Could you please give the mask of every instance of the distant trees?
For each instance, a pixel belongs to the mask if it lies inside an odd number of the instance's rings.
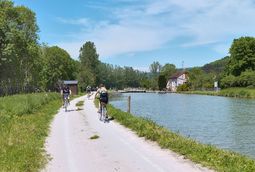
[[[154,61],[150,66],[149,68],[151,73],[154,75],[160,74],[159,73],[160,71],[162,66],[160,64],[158,61]]]
[[[189,72],[188,76],[189,76],[188,84],[191,90],[209,90],[213,88],[214,81],[215,75],[212,73],[205,73],[202,69],[198,67],[194,67],[187,72]]]
[[[99,56],[94,43],[89,41],[80,48],[79,61],[74,61],[66,51],[56,46],[51,47],[38,44],[38,27],[36,23],[35,13],[29,9],[23,6],[14,6],[13,2],[6,0],[0,1],[0,95],[11,93],[25,92],[29,89],[41,88],[41,90],[56,90],[60,80],[67,80],[78,79],[83,90],[87,85],[96,86],[103,82],[109,88],[113,88],[122,89],[126,87],[142,87],[148,89],[164,89],[169,79],[178,69],[172,64],[168,63],[161,65],[158,61],[154,61],[149,67],[150,72],[142,72],[126,66],[122,67],[103,63],[99,60]],[[192,68],[188,69],[189,75],[189,84],[179,88],[180,90],[193,89],[212,89],[214,81],[220,80],[221,87],[255,87],[255,38],[251,37],[242,37],[233,41],[230,50],[230,55],[220,60],[207,64],[200,68]]]

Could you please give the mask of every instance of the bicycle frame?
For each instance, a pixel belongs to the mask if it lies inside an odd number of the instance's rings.
[[[102,102],[100,102],[100,120],[106,122],[107,112],[106,103]]]
[[[64,98],[64,104],[65,112],[67,112],[68,101],[68,97],[66,95]]]

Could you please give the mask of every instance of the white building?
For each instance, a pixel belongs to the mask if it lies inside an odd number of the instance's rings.
[[[185,71],[181,71],[183,72],[178,72],[171,76],[167,83],[167,87],[166,85],[167,90],[174,92],[178,91],[177,90],[177,87],[181,85],[182,85],[187,82],[188,78],[188,73]]]

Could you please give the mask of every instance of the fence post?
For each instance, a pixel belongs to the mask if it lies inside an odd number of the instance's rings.
[[[127,112],[130,113],[131,107],[131,96],[128,96],[128,108]]]

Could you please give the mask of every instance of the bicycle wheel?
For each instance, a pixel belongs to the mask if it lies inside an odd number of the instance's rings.
[[[66,98],[64,104],[65,112],[67,112],[67,110],[68,102]]]
[[[104,111],[102,111],[103,117],[103,121],[106,122],[107,120],[107,111],[106,106],[103,106],[102,110]]]
[[[101,111],[101,115],[102,121],[105,121],[105,107],[103,106]]]
[[[102,110],[101,108],[99,115],[99,120],[102,121]]]

